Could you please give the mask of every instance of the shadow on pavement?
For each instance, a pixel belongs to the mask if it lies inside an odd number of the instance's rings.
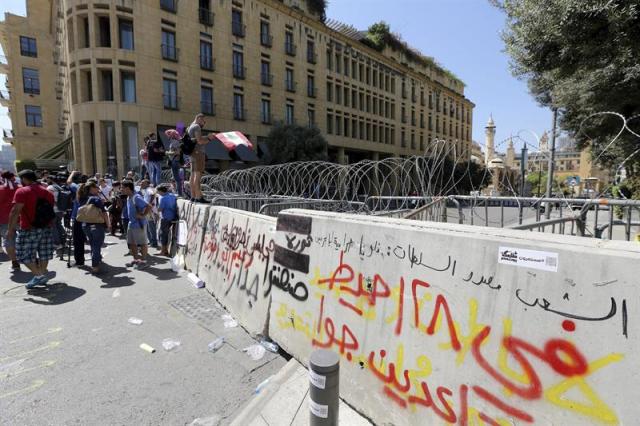
[[[85,290],[77,287],[70,286],[65,283],[56,283],[37,287],[27,290],[27,295],[32,297],[26,297],[22,300],[41,305],[59,305],[70,302],[84,295],[86,292]]]
[[[129,269],[125,267],[119,267],[110,265],[103,262],[102,267],[101,265],[102,270],[96,277],[100,279],[104,284],[99,287],[102,288],[114,288],[132,286],[134,282],[133,278],[126,276],[117,276],[122,275],[129,273]]]

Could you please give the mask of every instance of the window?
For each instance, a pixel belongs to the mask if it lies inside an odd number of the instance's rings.
[[[272,86],[273,82],[273,76],[270,72],[270,62],[266,61],[262,61],[261,64],[261,81],[262,85],[268,86]]]
[[[42,114],[40,106],[26,105],[25,104],[26,125],[29,127],[42,127]]]
[[[101,80],[101,92],[100,101],[114,101],[113,94],[113,75],[111,70],[101,70],[100,74]]]
[[[342,125],[342,119],[340,116],[336,116],[335,119],[335,129],[336,135],[340,136],[342,133],[342,129],[341,131]]]
[[[179,106],[178,104],[177,89],[177,81],[175,80],[165,78],[163,81],[163,97],[164,109],[177,110]]]
[[[233,61],[232,66],[233,64],[233,78],[244,79],[245,77],[244,59],[243,52],[237,51],[233,51],[233,58],[232,56]]]
[[[333,115],[331,114],[327,114],[326,120],[327,126],[327,134],[333,134]]]
[[[126,72],[122,71],[121,74],[121,102],[134,103],[136,102],[136,91],[135,74],[132,72]]]
[[[261,104],[261,122],[264,124],[271,124],[271,101],[267,99],[262,99]]]
[[[327,89],[327,101],[329,102],[333,102],[333,84],[328,82],[326,87]]]
[[[333,65],[333,54],[331,50],[327,50],[326,53],[326,57],[327,69],[330,70],[332,69]]]
[[[134,50],[134,38],[133,21],[127,20],[119,19],[118,23],[119,27],[119,49]]]
[[[307,78],[307,92],[309,97],[311,97],[315,98],[316,96],[315,81],[314,76],[310,75]]]
[[[260,40],[262,45],[267,47],[271,47],[272,45],[273,38],[270,34],[270,27],[269,22],[263,21],[261,21],[260,26]]]
[[[293,32],[289,31],[285,31],[285,52],[286,54],[291,56],[295,56],[296,52],[295,46],[293,38]]]
[[[201,112],[206,115],[212,116],[215,115],[214,105],[213,100],[213,88],[205,85],[201,85],[200,93],[201,101],[200,100],[201,106]]]
[[[198,15],[200,23],[207,26],[213,26],[214,20],[214,15],[210,9],[210,4],[209,0],[200,0],[199,2]]]
[[[35,69],[27,68],[23,68],[22,71],[23,79],[23,83],[24,93],[31,94],[40,94],[39,72]]]
[[[342,104],[342,86],[336,84],[336,103],[338,104]]]
[[[349,65],[350,61],[348,57],[344,57],[344,75],[347,76],[349,75]]]
[[[336,70],[335,68],[336,73],[341,73],[341,63],[342,63],[340,54],[336,53],[335,58],[336,66]]]
[[[177,12],[177,1],[179,0],[160,0],[160,7],[164,10],[175,13]]]
[[[214,63],[212,53],[212,43],[206,41],[200,40],[200,65],[201,69],[208,70],[214,70]]]
[[[285,86],[287,91],[291,92],[295,92],[296,88],[295,87],[294,74],[293,69],[287,68],[285,72]]]
[[[232,35],[239,37],[245,37],[245,28],[243,24],[242,13],[241,11],[234,9],[232,11]]]
[[[317,57],[315,51],[315,44],[313,41],[309,40],[307,42],[307,59],[308,63],[315,64],[316,64],[317,61]]]
[[[175,33],[170,31],[162,30],[162,55],[163,59],[171,60],[173,61],[177,61],[176,37]]]
[[[20,36],[20,50],[22,56],[37,57],[37,50],[36,39],[34,38],[24,36]]]
[[[244,95],[239,93],[235,93],[233,100],[233,115],[235,120],[246,120],[246,114],[244,108]]]
[[[308,109],[307,113],[308,121],[308,126],[310,127],[314,127],[316,126],[315,115],[315,110],[311,109]]]
[[[294,123],[294,106],[290,104],[287,104],[285,108],[285,124],[289,125],[293,125]]]
[[[109,16],[98,16],[98,37],[99,47],[111,47],[110,21]]]
[[[348,87],[345,87],[344,90],[344,105],[347,107],[349,107],[350,101],[350,91]]]

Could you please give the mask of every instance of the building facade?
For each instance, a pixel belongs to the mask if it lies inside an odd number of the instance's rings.
[[[412,61],[405,52],[387,47],[381,53],[362,44],[362,33],[333,22],[326,23],[302,0],[201,0],[197,1],[155,0],[88,1],[82,0],[28,0],[26,18],[7,14],[0,28],[2,46],[8,54],[7,74],[10,87],[9,102],[18,158],[31,158],[67,139],[72,139],[76,167],[88,172],[99,171],[121,174],[137,165],[143,135],[190,123],[197,111],[207,114],[207,131],[241,131],[260,146],[275,121],[317,126],[329,142],[329,159],[342,163],[424,153],[429,142],[437,138],[453,145],[459,158],[470,159],[473,103],[464,96],[464,84],[437,68]],[[27,68],[38,70],[40,94],[26,93],[20,82]],[[38,50],[37,57],[20,55],[23,37],[33,38]],[[32,104],[40,106],[38,128],[23,109]],[[230,167],[225,157],[215,158],[219,168]],[[27,79],[35,75],[27,70]]]

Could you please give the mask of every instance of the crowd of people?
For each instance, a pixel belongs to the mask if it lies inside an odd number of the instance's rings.
[[[28,289],[48,283],[48,262],[66,248],[74,260],[73,266],[84,267],[86,244],[91,248],[91,274],[102,273],[102,252],[107,234],[126,239],[132,260],[125,266],[140,270],[147,266],[149,247],[157,249],[158,256],[170,256],[170,246],[178,218],[177,198],[184,196],[184,164],[190,164],[191,202],[206,202],[200,189],[200,182],[205,166],[205,146],[216,134],[202,135],[205,119],[204,115],[198,114],[182,136],[175,128],[164,132],[169,139],[169,149],[152,133],[146,136],[141,154],[142,162],[139,175],[130,170],[122,180],[98,173],[90,176],[79,171],[69,172],[65,169],[52,173],[45,171],[23,170],[16,175],[8,170],[0,174],[0,236],[3,248],[10,260],[14,271],[19,271],[23,264],[34,275],[26,285]],[[172,183],[161,183],[161,173],[165,160],[173,175]]]

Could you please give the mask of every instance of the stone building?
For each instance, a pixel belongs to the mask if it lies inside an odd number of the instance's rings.
[[[363,43],[364,34],[346,25],[322,20],[322,13],[304,0],[201,0],[197,1],[149,0],[88,1],[84,0],[27,0],[27,17],[6,14],[0,25],[0,42],[9,59],[0,69],[8,75],[9,95],[0,102],[9,107],[14,132],[10,140],[16,148],[18,158],[34,158],[64,141],[72,141],[75,166],[87,172],[100,171],[120,174],[137,165],[142,135],[189,123],[198,111],[207,114],[207,131],[243,131],[259,149],[275,121],[317,126],[328,140],[330,159],[341,163],[423,153],[430,140],[443,139],[454,145],[463,158],[470,159],[473,104],[464,96],[464,84],[436,65],[417,60],[412,49],[373,49]],[[233,159],[221,150],[208,147],[213,168],[226,168]]]

